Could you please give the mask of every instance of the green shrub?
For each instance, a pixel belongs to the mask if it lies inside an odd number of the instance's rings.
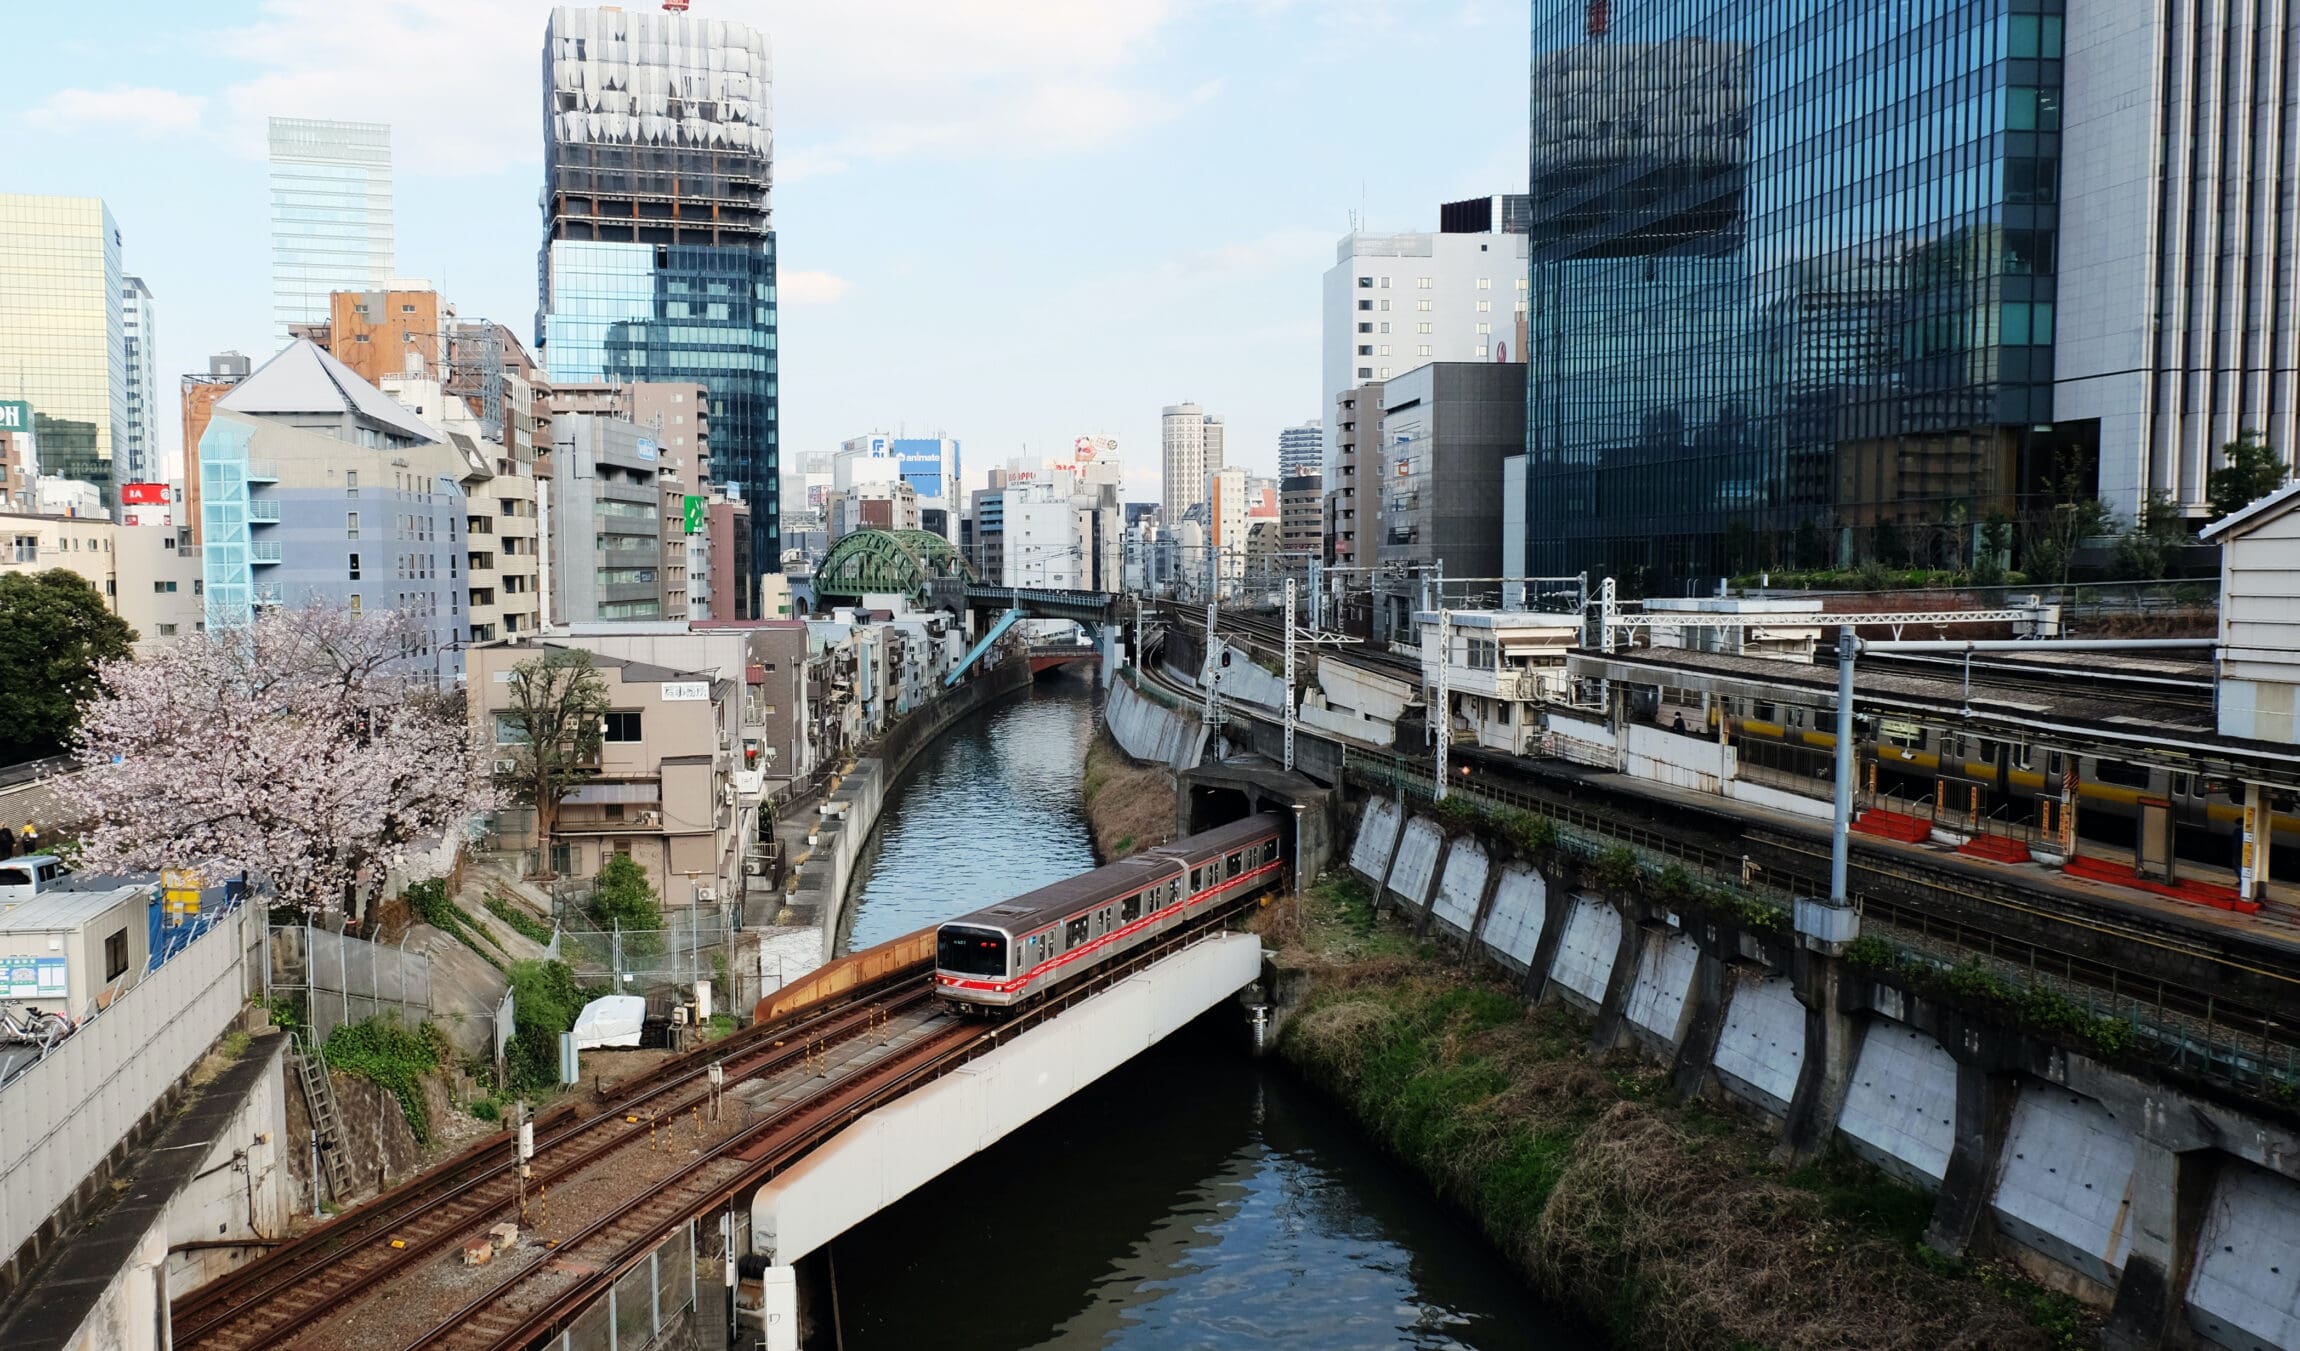
[[[572,969],[562,962],[537,960],[513,962],[508,970],[514,998],[514,1033],[506,1056],[508,1085],[519,1092],[540,1093],[557,1085],[559,1077],[559,1035],[571,1029],[588,996],[575,982]]]
[[[329,1066],[370,1080],[395,1095],[418,1143],[429,1143],[431,1136],[429,1114],[420,1079],[440,1068],[444,1040],[428,1022],[412,1029],[389,1014],[337,1027],[325,1041],[323,1056]]]
[[[1603,851],[1589,863],[1590,876],[1604,889],[1617,892],[1629,891],[1636,887],[1643,875],[1635,852],[1626,846],[1614,846]]]
[[[616,854],[610,856],[599,870],[587,912],[600,929],[650,932],[663,930],[665,926],[658,899],[642,868],[628,855]]]
[[[523,936],[541,945],[548,945],[554,936],[553,928],[524,909],[499,896],[488,895],[484,903],[489,912]]]
[[[469,1104],[469,1112],[476,1119],[494,1123],[500,1119],[501,1111],[499,1104],[490,1098],[480,1098]]]

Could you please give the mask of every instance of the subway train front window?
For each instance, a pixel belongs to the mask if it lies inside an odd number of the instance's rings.
[[[943,970],[966,975],[987,976],[1004,975],[1006,971],[1006,941],[1004,935],[995,931],[955,926],[944,926],[940,931],[938,941],[938,966]]]

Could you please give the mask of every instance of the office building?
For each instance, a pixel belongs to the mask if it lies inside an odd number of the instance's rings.
[[[1326,562],[1335,566],[1363,567],[1373,559],[1369,540],[1362,539],[1359,487],[1363,481],[1368,491],[1363,529],[1379,533],[1379,482],[1360,472],[1361,464],[1378,455],[1383,406],[1383,384],[1378,380],[1348,387],[1335,396],[1333,430],[1335,438],[1331,471],[1325,477],[1324,525]]]
[[[1235,586],[1243,577],[1251,523],[1253,499],[1249,493],[1247,475],[1241,466],[1225,466],[1209,474],[1207,508],[1207,542],[1219,584],[1226,589]]]
[[[672,587],[663,566],[661,462],[657,444],[627,418],[602,414],[554,412],[551,426],[554,443],[550,481],[551,621],[562,624],[664,619]],[[684,563],[677,591],[684,591]]]
[[[1857,562],[1958,566],[1990,516],[2014,520],[2018,545],[2063,495],[2067,479],[2129,521],[2156,491],[2198,514],[2223,442],[2256,429],[2289,458],[2300,374],[2285,358],[2300,320],[2288,279],[2300,260],[2300,240],[2270,222],[2300,173],[2270,150],[2300,107],[2279,62],[2238,54],[2282,50],[2289,21],[2281,7],[2154,16],[2115,6],[1945,4],[1924,9],[1847,8],[1818,15],[1677,0],[1614,13],[1597,33],[1581,14],[1542,17],[1534,34],[1531,158],[1535,315],[1527,453],[1527,567],[1535,573],[1605,572],[1659,590],[1755,569]]]
[[[476,643],[537,632],[542,620],[541,482],[532,450],[515,440],[508,444],[489,432],[469,398],[449,392],[433,375],[387,377],[379,386],[386,395],[437,431],[463,456],[466,468],[461,484],[464,500],[466,552],[463,570],[469,640]]]
[[[1496,583],[1502,574],[1505,461],[1521,453],[1525,434],[1525,371],[1522,363],[1463,362],[1423,365],[1384,382],[1379,457],[1368,457],[1379,491],[1374,562],[1398,566],[1401,577],[1442,566],[1444,578]],[[1409,590],[1392,596],[1387,633],[1406,636],[1416,598]]]
[[[899,479],[911,487],[916,496],[922,525],[956,543],[953,521],[961,515],[960,481],[962,476],[961,445],[956,439],[941,435],[916,438],[874,433],[846,440],[832,458],[832,491],[848,490],[867,483],[888,483]],[[941,521],[940,529],[927,523],[931,521]]]
[[[557,7],[545,35],[545,214],[538,335],[552,381],[699,382],[708,389],[714,478],[748,503],[754,566],[767,572],[781,569],[775,234],[771,214],[771,69],[765,37],[740,22],[675,13]]]
[[[1297,568],[1312,558],[1322,557],[1323,513],[1324,492],[1322,475],[1312,472],[1280,480],[1280,546],[1285,553],[1295,556],[1290,560]]]
[[[1162,408],[1163,514],[1168,523],[1179,523],[1191,507],[1207,501],[1208,477],[1226,464],[1223,419],[1209,415],[1195,403],[1183,403]]]
[[[307,340],[297,340],[217,400],[198,447],[205,622],[211,630],[247,624],[261,608],[322,602],[352,610],[393,609],[411,617],[419,636],[412,664],[450,685],[458,669],[456,645],[468,640],[466,478],[486,467],[483,461]]]
[[[1504,197],[1443,204],[1437,233],[1352,231],[1337,243],[1337,262],[1324,276],[1322,336],[1322,408],[1330,418],[1346,390],[1432,362],[1524,360],[1517,330],[1524,309],[1527,245],[1524,198]],[[1343,487],[1339,463],[1341,428],[1328,422],[1325,467],[1330,491]]]
[[[269,119],[269,137],[275,341],[285,343],[295,336],[290,326],[327,321],[331,292],[381,290],[393,274],[395,253],[390,126],[377,123],[274,117]]]
[[[999,547],[998,579],[1008,585],[1033,588],[1115,591],[1121,588],[1125,561],[1124,510],[1117,497],[1116,462],[1049,462],[1018,459],[1010,463],[998,494],[998,525],[991,533]]]
[[[95,483],[109,498],[120,476],[114,463],[128,420],[128,384],[122,313],[121,234],[101,199],[0,194],[0,400],[28,403],[33,418],[30,459],[34,472]]]
[[[121,463],[119,482],[164,483],[169,477],[168,467],[164,462],[159,438],[155,317],[151,292],[140,277],[126,276],[120,292],[126,417],[117,458]]]
[[[1278,473],[1281,480],[1322,474],[1325,461],[1324,430],[1321,420],[1315,420],[1281,430],[1279,440]]]

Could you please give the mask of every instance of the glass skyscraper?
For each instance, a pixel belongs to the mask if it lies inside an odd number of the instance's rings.
[[[707,387],[714,477],[749,503],[752,555],[761,571],[780,571],[776,260],[772,215],[771,65],[765,37],[741,23],[677,14],[560,7],[549,20],[544,52],[546,180],[538,337],[553,381],[697,381]]]
[[[1531,110],[1526,566],[1533,575],[1605,574],[1652,593],[1754,569],[1823,566],[1864,558],[1951,565],[1969,557],[1982,521],[2014,511],[2035,426],[2051,423],[2063,0],[1810,0],[1756,5],[1725,0],[1652,0],[1634,5],[1535,0]]]
[[[103,490],[106,502],[116,501],[114,459],[129,420],[126,348],[123,329],[121,235],[105,204],[97,198],[0,195],[0,399],[27,401],[33,409],[35,454],[41,474],[90,481]]]
[[[336,290],[382,290],[395,270],[390,126],[384,124],[273,117],[269,119],[275,344],[286,345],[290,325],[328,320],[329,295]]]

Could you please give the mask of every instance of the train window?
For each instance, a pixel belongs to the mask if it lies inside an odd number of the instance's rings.
[[[1243,851],[1228,855],[1226,861],[1226,878],[1235,878],[1243,872]]]
[[[2057,751],[2048,751],[2045,758],[2046,774],[2056,779],[2064,773],[2065,764],[2063,752]]]
[[[2151,771],[2148,766],[2102,759],[2095,761],[2095,775],[2101,782],[2139,789],[2146,789],[2150,785]]]
[[[1776,705],[1768,701],[1755,701],[1751,715],[1753,720],[1761,722],[1773,722],[1777,720],[1778,712]]]
[[[1138,894],[1125,898],[1122,908],[1122,919],[1127,922],[1131,922],[1139,918],[1142,912],[1143,896]]]
[[[1954,733],[1942,733],[1939,751],[1940,756],[1945,759],[1962,759],[1964,755],[1964,745],[1962,736]]]
[[[967,975],[1004,975],[1007,971],[1006,937],[997,931],[950,925],[945,925],[938,933],[937,964],[941,969]]]
[[[1082,916],[1067,922],[1065,929],[1065,949],[1074,948],[1086,942],[1089,936],[1089,922],[1088,917]]]
[[[2174,797],[2187,797],[2191,795],[2193,790],[2193,776],[2185,771],[2172,775],[2171,792]]]

